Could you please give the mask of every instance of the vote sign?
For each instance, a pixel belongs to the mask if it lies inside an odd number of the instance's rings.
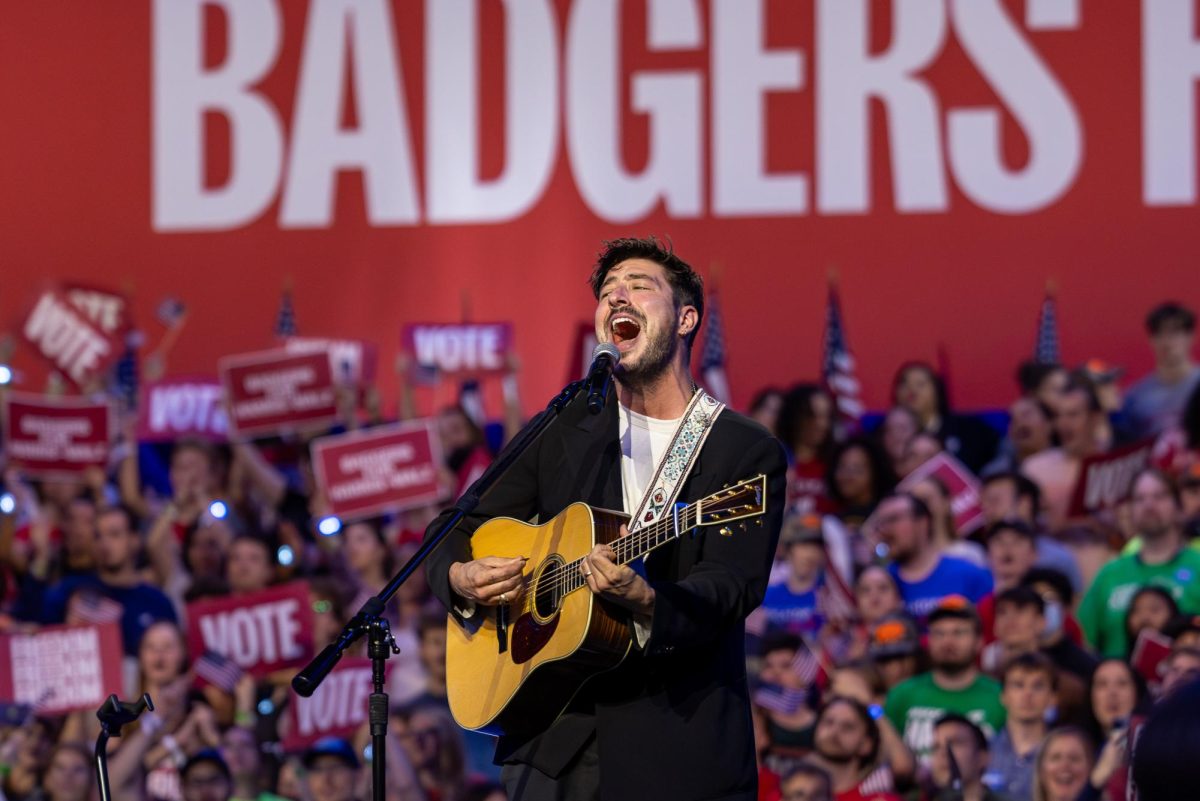
[[[189,649],[194,655],[212,651],[230,659],[244,671],[260,677],[282,669],[301,666],[313,656],[313,613],[307,584],[300,582],[291,582],[258,592],[234,597],[208,598],[190,603],[187,608]]]
[[[951,512],[959,535],[965,537],[983,524],[983,514],[981,504],[979,483],[969,469],[947,452],[940,452],[915,469],[898,486],[899,491],[908,491],[928,477],[936,478],[946,487],[950,497]]]
[[[284,351],[295,354],[319,352],[328,354],[335,383],[339,386],[348,386],[359,387],[371,384],[375,379],[377,370],[378,350],[374,343],[360,340],[307,337],[290,337],[284,345]]]
[[[440,443],[432,419],[372,428],[319,439],[312,444],[312,460],[318,483],[329,503],[333,514],[345,520],[366,518],[387,511],[403,510],[435,501],[439,496],[438,467],[441,463]]]
[[[371,660],[361,657],[350,657],[341,659],[338,665],[322,682],[311,697],[304,698],[291,689],[283,741],[285,752],[297,752],[326,737],[350,738],[367,718],[368,699],[372,691],[372,675]],[[391,672],[392,662],[387,662],[385,678]]]
[[[436,370],[440,375],[467,375],[496,374],[506,370],[513,340],[511,323],[445,324],[420,323],[406,325],[402,332],[402,345],[420,370]]]
[[[1082,462],[1078,481],[1073,492],[1069,512],[1070,517],[1085,516],[1099,510],[1113,508],[1128,497],[1136,474],[1147,465],[1154,445],[1153,439],[1146,439],[1106,453],[1087,457]]]
[[[175,441],[181,438],[197,438],[212,441],[225,441],[228,430],[228,421],[221,399],[222,386],[217,379],[209,377],[172,377],[142,385],[139,406],[141,410],[138,420],[138,439],[145,442],[158,442]]]
[[[222,383],[228,394],[231,415],[230,426],[239,435],[270,435],[329,423],[336,419],[337,412],[335,391],[328,354],[324,352],[292,354],[277,350],[221,358],[219,365]]]
[[[111,409],[109,405],[76,398],[53,399],[37,396],[13,393],[5,399],[4,432],[5,448],[9,461],[33,476],[42,477],[64,476],[76,477],[90,466],[103,466],[107,463],[110,445]]]
[[[64,287],[66,297],[76,309],[83,313],[87,319],[107,336],[116,337],[124,335],[131,327],[131,323],[128,300],[125,295],[95,286],[76,284],[71,284]]]
[[[108,332],[91,320],[94,315],[103,325],[108,323],[108,313],[100,310],[86,311],[77,307],[65,293],[51,289],[40,296],[22,327],[22,335],[35,352],[77,386],[83,388],[113,363],[119,356],[123,347],[118,327]]]
[[[95,710],[111,693],[122,693],[122,643],[119,623],[113,622],[99,625],[49,626],[30,634],[0,635],[0,700],[30,706],[40,715],[63,714],[80,709]]]

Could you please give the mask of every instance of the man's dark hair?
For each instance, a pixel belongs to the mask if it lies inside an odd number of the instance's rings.
[[[945,725],[952,724],[957,724],[965,727],[971,732],[977,752],[985,752],[989,750],[987,737],[981,728],[975,723],[962,714],[954,712],[947,712],[939,717],[935,724],[935,730]]]
[[[1065,369],[1062,364],[1042,362],[1030,359],[1022,362],[1018,367],[1016,373],[1016,380],[1021,394],[1028,396],[1036,393],[1046,378],[1054,373]]]
[[[1035,519],[1040,508],[1041,492],[1037,484],[1022,473],[1015,471],[1002,471],[988,474],[982,481],[982,487],[986,487],[992,484],[1002,481],[1009,481],[1013,482],[1018,501],[1028,499],[1031,505],[1032,513]],[[1052,420],[1052,416],[1047,409],[1048,416]]]
[[[1167,473],[1162,469],[1151,466],[1145,466],[1135,474],[1130,486],[1130,492],[1132,496],[1132,489],[1144,476],[1148,475],[1154,478],[1169,491],[1176,509],[1182,508],[1182,499],[1180,489],[1177,482]]]
[[[905,500],[909,507],[910,514],[917,519],[932,520],[932,513],[928,505],[920,498],[910,492],[896,492],[882,498],[881,502],[896,498]]]
[[[113,514],[120,514],[125,518],[128,529],[133,534],[138,534],[140,526],[140,519],[134,510],[130,507],[122,503],[105,506],[97,508],[96,517],[97,522],[103,517]]]
[[[1140,801],[1192,801],[1196,796],[1194,779],[1196,767],[1200,762],[1200,728],[1195,724],[1200,717],[1200,681],[1193,681],[1177,689],[1171,696],[1169,702],[1157,705],[1141,728],[1132,758],[1132,776]]]
[[[1045,615],[1045,603],[1043,598],[1035,591],[1030,586],[1018,585],[1005,590],[995,596],[994,609],[998,610],[1001,604],[1011,604],[1019,609],[1026,608],[1035,608],[1039,614]]]
[[[825,769],[810,762],[802,761],[792,767],[788,772],[784,774],[780,781],[781,786],[797,776],[802,775],[816,779],[821,784],[820,793],[813,801],[829,801],[833,798],[832,791],[832,780],[829,774]]]
[[[1145,320],[1145,326],[1148,333],[1152,336],[1157,335],[1165,327],[1169,325],[1181,327],[1186,332],[1194,332],[1196,325],[1196,318],[1194,312],[1177,301],[1166,301],[1154,307],[1148,314]]]
[[[1002,531],[1013,531],[1036,545],[1036,532],[1028,523],[1018,518],[1005,518],[990,525],[985,531],[983,540],[985,544]]]
[[[1062,571],[1052,568],[1035,566],[1025,573],[1018,584],[1031,587],[1039,583],[1044,583],[1050,585],[1060,597],[1064,606],[1069,608],[1073,604],[1074,596],[1074,589],[1069,578]]]
[[[1090,382],[1075,378],[1071,378],[1062,391],[1062,396],[1078,393],[1084,394],[1086,401],[1086,408],[1089,413],[1098,413],[1102,411],[1102,407],[1094,387]]]
[[[773,632],[763,638],[759,650],[760,656],[764,657],[771,652],[782,650],[799,651],[803,644],[801,639],[798,635],[788,632]]]
[[[861,765],[872,765],[877,759],[881,743],[881,733],[877,722],[871,715],[867,707],[857,700],[844,696],[834,696],[822,706],[817,723],[833,705],[842,704],[849,706],[864,725],[870,745],[870,749],[867,755],[862,758]]]
[[[1008,683],[1010,674],[1019,671],[1030,673],[1043,673],[1048,679],[1051,689],[1056,691],[1058,684],[1058,672],[1054,662],[1045,654],[1038,651],[1018,654],[1006,662],[1002,670],[1001,679],[1002,686],[1006,687]]]
[[[599,300],[601,287],[610,271],[619,264],[629,259],[644,259],[660,265],[665,271],[672,290],[677,309],[686,305],[694,307],[697,311],[697,326],[685,337],[685,343],[690,350],[703,319],[704,305],[704,291],[702,279],[690,266],[676,255],[670,242],[663,243],[652,236],[645,238],[621,238],[604,242],[589,282],[594,295]]]

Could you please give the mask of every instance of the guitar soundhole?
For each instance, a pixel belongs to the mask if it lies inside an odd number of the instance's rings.
[[[563,595],[562,580],[564,576],[563,567],[564,561],[562,557],[556,554],[548,558],[535,574],[531,589],[534,594],[533,607],[534,617],[540,622],[546,622],[550,618],[556,615],[560,608]]]

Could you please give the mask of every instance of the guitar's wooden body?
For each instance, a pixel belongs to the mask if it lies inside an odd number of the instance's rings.
[[[447,681],[451,713],[461,726],[494,734],[543,731],[563,712],[582,683],[589,677],[620,664],[633,644],[626,612],[584,590],[557,597],[546,591],[559,564],[568,564],[587,555],[595,545],[615,541],[627,515],[575,503],[543,525],[530,525],[511,518],[496,518],[479,527],[472,536],[472,549],[475,556],[528,557],[525,573],[530,583],[525,596],[507,606],[508,649],[500,651],[495,608],[481,607],[462,626],[450,615],[447,627]],[[542,600],[534,603],[540,587]]]

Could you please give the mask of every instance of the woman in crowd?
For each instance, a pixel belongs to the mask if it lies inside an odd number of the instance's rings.
[[[830,460],[831,468],[828,474],[828,492],[835,505],[837,517],[850,527],[858,528],[874,510],[875,506],[894,486],[894,478],[886,459],[870,440],[863,438],[854,438],[842,444],[834,452]]]
[[[1033,801],[1077,801],[1088,785],[1093,763],[1093,746],[1089,737],[1083,730],[1073,727],[1062,727],[1051,731],[1038,750],[1034,766]]]
[[[1178,604],[1168,590],[1157,586],[1146,586],[1139,589],[1132,598],[1126,614],[1125,625],[1130,656],[1135,649],[1139,634],[1144,630],[1152,631],[1160,634],[1165,632],[1168,626],[1179,614]]]
[[[821,514],[831,511],[825,481],[833,444],[833,401],[827,393],[815,384],[802,383],[795,386],[784,395],[779,417],[778,434],[790,454],[789,487],[788,500],[789,508],[801,514]]]
[[[922,362],[908,362],[898,370],[893,382],[892,400],[894,404],[906,407],[917,416],[922,431],[935,435],[947,450],[973,471],[977,472],[994,457],[999,437],[998,433],[977,418],[957,415],[951,411],[944,383],[931,366]]]
[[[982,567],[987,567],[988,563],[986,551],[978,543],[961,539],[958,535],[951,503],[950,493],[944,482],[934,476],[930,475],[918,482],[910,491],[913,495],[925,502],[931,513],[931,542],[940,552],[965,560]]]

